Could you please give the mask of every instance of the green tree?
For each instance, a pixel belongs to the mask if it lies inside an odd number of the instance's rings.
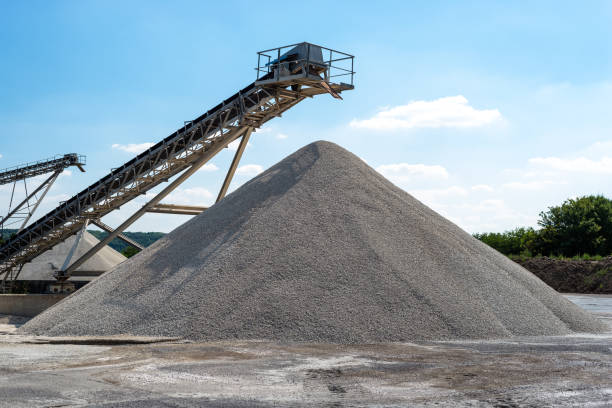
[[[537,238],[537,232],[532,228],[526,228],[523,227],[501,233],[488,233],[474,234],[474,237],[478,239],[502,253],[506,255],[526,255],[530,256],[534,246],[534,242]]]
[[[139,250],[133,246],[129,245],[131,246],[127,246],[121,253],[126,257],[129,258],[139,252]]]
[[[542,227],[535,242],[535,251],[542,254],[559,255],[569,257],[585,254],[606,256],[612,254],[612,201],[600,195],[595,196],[591,195],[567,200],[561,205],[550,207],[547,211],[541,212],[538,224]]]
[[[125,235],[143,246],[147,247],[165,235],[164,233],[158,232],[124,232]],[[107,245],[119,252],[122,252],[130,245],[118,238],[116,238]],[[97,239],[101,240],[105,238],[108,234],[106,231],[88,230],[88,232],[95,236]]]

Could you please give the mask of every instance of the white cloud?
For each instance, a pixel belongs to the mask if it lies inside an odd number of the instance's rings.
[[[257,136],[262,135],[268,135],[268,137],[272,137],[278,140],[284,140],[289,137],[286,133],[278,132],[275,127],[266,125],[267,126],[257,129],[253,129]],[[230,144],[228,147],[232,150],[236,151],[240,140],[240,138]],[[247,145],[248,148],[251,145],[250,142]]]
[[[527,225],[535,225],[537,218],[535,214],[527,215],[518,211],[514,208],[505,203],[503,199],[489,199],[474,203],[463,203],[453,207],[451,211],[456,215],[457,223],[463,228],[472,232],[480,232],[501,231]]]
[[[0,159],[3,157],[2,153],[1,155],[0,153]]]
[[[427,189],[410,191],[410,193],[416,197],[420,200],[429,205],[438,205],[439,200],[443,199],[447,199],[453,197],[464,197],[468,195],[468,191],[464,188],[459,186],[451,186],[451,187],[439,189]]]
[[[262,166],[257,164],[249,164],[241,166],[236,170],[236,175],[247,176],[255,176],[263,172],[264,170]]]
[[[588,153],[601,155],[602,153],[607,154],[608,154],[612,153],[612,141],[599,141],[592,144],[585,149],[584,150],[585,153]]]
[[[407,104],[384,109],[369,119],[351,121],[350,126],[354,128],[360,128],[380,130],[389,130],[419,128],[457,127],[461,128],[476,127],[487,125],[501,119],[503,115],[496,109],[490,109],[478,110],[469,105],[467,99],[461,95],[445,97],[430,101],[413,101]]]
[[[503,200],[499,199],[487,199],[489,200],[484,200],[480,202],[474,207],[473,208],[479,211],[498,211],[506,207],[506,206]]]
[[[215,196],[208,190],[204,188],[200,187],[194,187],[192,188],[185,188],[187,189],[178,188],[170,194],[163,200],[172,204],[195,205],[204,206],[212,204],[212,200]]]
[[[241,139],[237,139],[232,142],[228,144],[227,148],[233,151],[235,151],[238,149]]]
[[[580,157],[571,159],[567,159],[556,157],[537,157],[535,158],[529,159],[529,163],[535,165],[559,171],[600,174],[612,174],[612,157],[604,157],[598,160],[595,160],[584,157]]]
[[[72,171],[67,169],[65,169],[65,171],[64,169],[60,175],[61,176],[70,176],[72,175]]]
[[[119,144],[113,144],[111,147],[114,149],[123,151],[136,154],[140,153],[148,149],[154,145],[154,143],[145,142],[147,143],[133,144],[125,144],[127,145]]]
[[[259,129],[255,129],[255,132],[258,134],[262,134],[271,133],[273,129],[272,128],[271,126],[266,126],[264,127]]]
[[[519,181],[502,184],[504,188],[517,190],[538,191],[550,186],[555,185],[566,184],[560,181],[544,180],[537,180],[535,181],[521,182]]]
[[[256,129],[256,133],[259,135],[264,134],[268,134],[279,140],[283,140],[288,138],[288,135],[284,133],[280,132],[275,132],[273,127],[271,126],[266,126],[260,129]]]
[[[478,184],[480,185],[475,185],[471,187],[471,190],[481,192],[493,192],[494,190],[491,186],[484,184]]]
[[[399,184],[408,183],[416,179],[447,179],[449,175],[447,171],[444,167],[437,165],[414,164],[404,163],[398,163],[394,164],[379,165],[376,169],[377,171],[394,183]]]
[[[559,176],[558,171],[550,171],[541,169],[535,170],[514,170],[510,169],[502,171],[509,176],[513,177],[517,176],[526,179],[553,179]]]
[[[215,164],[211,163],[205,163],[198,171],[199,171],[209,172],[216,171],[219,169]]]
[[[239,138],[228,144],[227,148],[232,151],[237,151],[237,150],[242,139],[240,138]],[[251,142],[247,142],[247,148],[251,146]]]

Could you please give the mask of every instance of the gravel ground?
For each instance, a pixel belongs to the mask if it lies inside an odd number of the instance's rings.
[[[598,332],[606,329],[601,322],[554,291],[534,275],[477,240],[382,177],[353,154],[331,143],[317,142],[300,149],[162,239],[24,325],[20,331],[50,336],[128,334],[132,335],[181,337],[197,340],[248,339],[348,343],[420,340],[441,340],[570,334],[574,332]]]
[[[15,408],[48,407],[107,407],[178,408],[197,407],[220,408],[273,407],[398,408],[403,407],[504,408],[611,407],[612,389],[610,382],[612,336],[606,335],[516,338],[510,340],[392,343],[361,345],[244,341],[138,344],[105,346],[40,344],[24,343],[26,336],[0,335],[0,407]]]

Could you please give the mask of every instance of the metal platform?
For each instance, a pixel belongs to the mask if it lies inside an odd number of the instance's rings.
[[[258,53],[257,77],[255,81],[197,118],[186,122],[184,126],[131,160],[116,169],[25,228],[0,247],[0,275],[10,276],[11,271],[79,231],[89,221],[95,222],[124,204],[177,175],[171,183],[119,226],[96,246],[57,275],[59,280],[67,279],[73,271],[92,255],[122,232],[145,213],[160,209],[159,202],[230,143],[242,137],[241,143],[221,188],[217,201],[221,200],[226,193],[247,141],[253,131],[307,98],[327,93],[337,98],[344,91],[353,89],[353,56],[309,43],[303,43],[276,48]],[[340,61],[350,67],[338,71]],[[333,82],[334,78],[346,78],[346,82]],[[278,61],[272,61],[272,55],[278,56]],[[262,59],[269,60],[262,66]]]

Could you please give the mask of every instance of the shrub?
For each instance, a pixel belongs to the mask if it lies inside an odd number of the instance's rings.
[[[139,250],[133,246],[129,245],[121,252],[126,258],[129,258],[139,252]]]
[[[538,232],[538,236],[534,243],[536,251],[545,254],[551,254],[571,257],[582,254],[605,255],[612,253],[612,201],[602,196],[586,196],[574,199],[569,199],[559,206],[550,207],[547,211],[540,213],[540,219],[537,223],[542,227]]]
[[[537,239],[537,232],[532,228],[526,228],[523,227],[501,233],[488,233],[474,234],[474,237],[487,244],[505,255],[520,255],[526,257],[531,257],[535,239]]]

